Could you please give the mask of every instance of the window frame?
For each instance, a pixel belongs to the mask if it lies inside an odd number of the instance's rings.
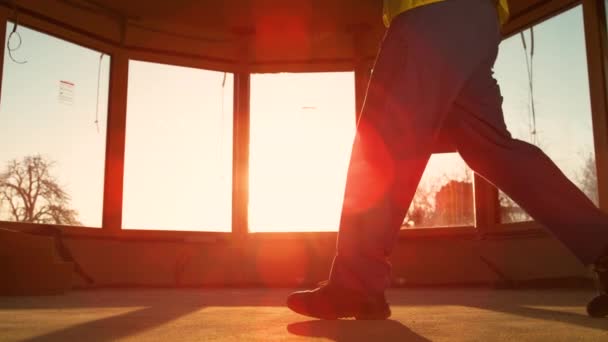
[[[247,220],[249,160],[250,92],[251,75],[245,60],[234,65],[232,70],[220,70],[223,64],[199,60],[197,56],[171,55],[124,46],[125,22],[118,22],[110,31],[117,31],[120,38],[91,34],[72,25],[29,11],[19,12],[19,22],[25,26],[46,34],[110,55],[111,59],[104,183],[102,229],[71,226],[56,226],[69,235],[97,238],[109,238],[175,241],[242,241],[253,237],[270,238],[308,239],[314,237],[334,239],[338,232],[319,232],[249,233]],[[130,59],[224,71],[234,73],[232,201],[232,229],[231,233],[142,230],[122,230],[122,203],[124,168],[128,63]],[[555,0],[545,2],[513,17],[503,29],[503,36],[507,38],[521,31],[582,4],[584,20],[595,152],[598,171],[598,186],[601,209],[608,213],[608,48],[605,8],[605,0]],[[401,230],[399,238],[476,238],[490,236],[543,236],[547,234],[539,223],[531,222],[502,224],[498,222],[498,190],[482,178],[476,175],[474,181],[475,226],[414,228]],[[369,57],[353,61],[354,70],[338,70],[355,72],[356,107],[359,112],[373,62]],[[0,33],[6,35],[6,27],[13,14],[8,5],[0,5]],[[26,230],[40,225],[24,223],[0,221],[0,227]],[[0,78],[2,73],[5,45],[0,46]],[[436,153],[453,152],[449,147],[442,147]],[[238,48],[246,52],[248,48],[243,42]]]
[[[102,215],[102,223],[101,227],[78,226],[72,225],[51,225],[63,230],[92,231],[101,232],[104,227],[106,194],[107,190],[105,185],[107,181],[108,160],[107,153],[110,136],[110,118],[112,110],[112,69],[116,48],[112,45],[100,39],[92,39],[85,34],[76,30],[71,30],[44,20],[40,18],[26,14],[19,13],[17,25],[22,26],[54,38],[105,54],[111,57],[110,62],[110,73],[109,77],[107,125],[106,130],[106,152],[104,155],[104,187]],[[0,35],[6,38],[7,27],[11,22],[15,22],[12,17],[12,13],[4,7],[0,7]],[[0,220],[0,227],[8,227],[20,230],[29,230],[46,224],[39,224],[8,221],[4,221]],[[0,44],[0,79],[4,77],[4,58],[6,47],[6,41],[2,41],[5,43]],[[0,106],[2,102],[2,98],[0,96]],[[2,82],[0,82],[0,91],[2,86]]]

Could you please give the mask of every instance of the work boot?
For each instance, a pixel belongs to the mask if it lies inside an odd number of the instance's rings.
[[[595,274],[596,287],[599,294],[587,304],[587,311],[590,316],[599,318],[608,316],[608,253],[606,253],[596,261],[593,266],[593,270]]]
[[[391,314],[390,309],[383,293],[375,295],[366,294],[339,286],[328,282],[322,282],[319,287],[312,290],[300,291],[290,294],[287,299],[287,306],[296,313],[316,318],[330,320],[354,317],[359,320],[383,320],[388,318]]]

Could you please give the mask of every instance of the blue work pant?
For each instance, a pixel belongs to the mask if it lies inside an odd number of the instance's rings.
[[[499,24],[493,0],[450,0],[417,8],[403,13],[394,19],[384,38],[374,66],[358,125],[350,162],[335,257],[329,280],[350,288],[371,292],[382,292],[389,284],[390,264],[388,260],[426,165],[440,134],[447,137],[471,169],[505,192],[536,220],[542,224],[584,264],[592,263],[608,245],[608,219],[556,166],[538,147],[511,137],[504,123],[501,93],[492,71],[501,38]]]

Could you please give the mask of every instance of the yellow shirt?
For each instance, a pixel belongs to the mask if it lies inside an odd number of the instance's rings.
[[[446,0],[384,0],[383,17],[384,24],[388,27],[393,18],[405,11],[418,7]],[[495,0],[497,4],[497,9],[501,24],[504,24],[508,20],[509,14],[509,9],[507,0]]]

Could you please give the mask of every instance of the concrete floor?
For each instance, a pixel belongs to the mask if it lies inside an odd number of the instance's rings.
[[[39,297],[0,297],[0,341],[277,341],[498,341],[608,341],[608,319],[592,319],[585,315],[584,304],[593,293],[589,291],[561,290],[535,290],[517,291],[478,289],[392,289],[387,295],[393,311],[392,319],[385,321],[319,321],[290,312],[284,305],[285,296],[292,290],[286,289],[194,289],[181,290],[165,289],[151,290],[131,289],[127,290],[105,290],[75,291],[63,296]]]

